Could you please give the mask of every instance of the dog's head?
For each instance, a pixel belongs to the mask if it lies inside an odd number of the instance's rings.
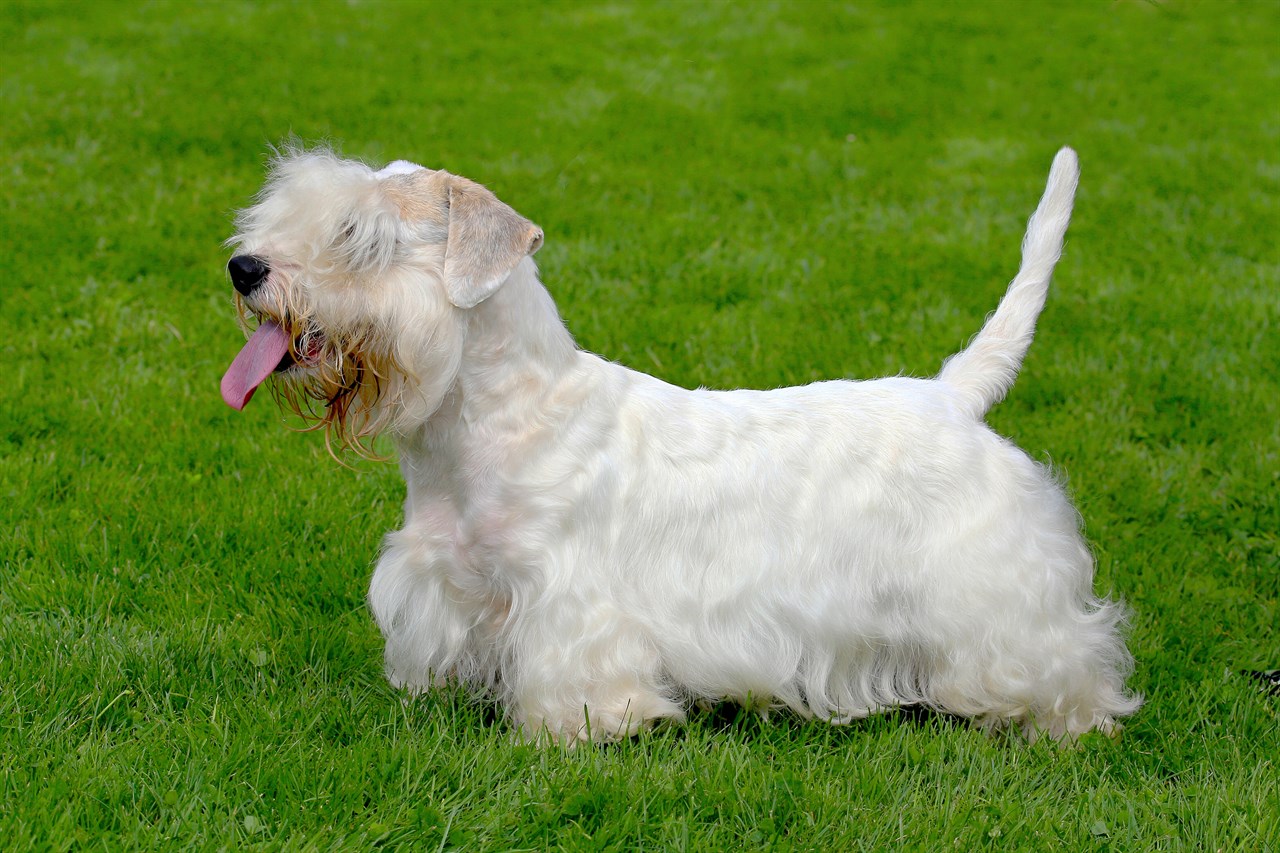
[[[288,149],[274,159],[266,185],[253,204],[238,215],[229,270],[241,319],[256,329],[221,381],[226,403],[242,409],[259,385],[272,376],[278,399],[345,445],[359,447],[361,440],[391,425],[400,413],[421,420],[437,407],[457,374],[467,313],[495,293],[518,264],[542,245],[543,232],[477,183],[400,160],[379,171],[323,150]]]

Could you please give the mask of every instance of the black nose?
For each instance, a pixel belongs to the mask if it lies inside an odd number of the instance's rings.
[[[244,296],[248,296],[259,287],[270,271],[268,266],[258,258],[250,255],[240,255],[232,258],[227,265],[235,289]]]

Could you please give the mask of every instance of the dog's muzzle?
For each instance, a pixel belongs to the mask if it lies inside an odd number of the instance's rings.
[[[242,295],[247,297],[263,283],[270,271],[269,267],[261,260],[251,255],[239,255],[232,258],[228,264],[228,270],[234,287]]]
[[[227,404],[241,410],[256,390],[272,373],[285,369],[295,363],[290,353],[291,346],[289,334],[276,322],[265,317],[226,372],[221,383],[222,396]],[[261,287],[270,272],[269,265],[253,255],[237,255],[228,262],[228,270],[234,287],[243,297],[248,297]]]

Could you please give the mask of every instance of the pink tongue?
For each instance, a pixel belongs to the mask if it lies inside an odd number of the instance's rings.
[[[221,391],[224,401],[234,409],[241,410],[248,402],[257,388],[276,368],[289,350],[289,338],[280,326],[270,321],[263,321],[233,361],[221,381]]]

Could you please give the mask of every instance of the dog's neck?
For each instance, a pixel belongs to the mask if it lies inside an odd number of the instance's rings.
[[[474,423],[475,419],[504,413],[517,414],[541,392],[555,383],[573,363],[576,347],[552,299],[538,277],[536,267],[531,258],[525,258],[491,297],[470,311],[456,388],[461,394],[464,413]]]
[[[505,445],[511,435],[527,433],[535,424],[546,424],[543,412],[562,380],[575,370],[581,357],[549,294],[540,281],[533,260],[526,257],[494,295],[469,311],[456,380],[427,421],[398,435],[397,443],[410,492],[446,492],[458,499],[475,487],[475,458],[491,453],[494,447]]]

